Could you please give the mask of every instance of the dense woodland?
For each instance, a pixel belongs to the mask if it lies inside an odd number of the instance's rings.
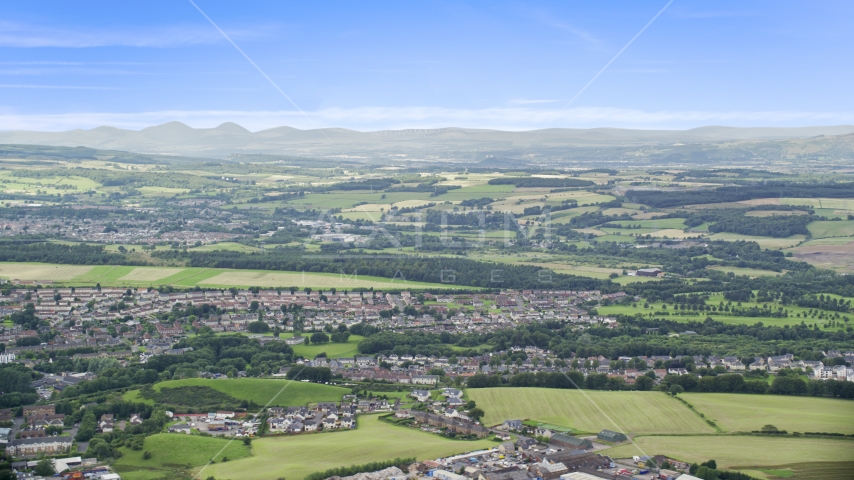
[[[625,196],[632,201],[657,208],[664,208],[688,205],[734,202],[763,198],[779,198],[786,197],[809,198],[854,198],[854,183],[818,183],[814,184],[779,182],[766,182],[742,187],[731,186],[700,190],[660,191],[646,190],[629,190]]]

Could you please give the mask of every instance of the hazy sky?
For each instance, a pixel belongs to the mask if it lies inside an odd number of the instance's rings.
[[[688,128],[705,125],[768,126],[854,124],[854,27],[854,1],[713,1],[676,0],[567,108],[568,103],[669,1],[593,2],[260,2],[197,1],[198,6],[281,88],[282,94],[188,1],[101,2],[33,1],[0,3],[0,129],[58,130],[109,125],[135,129],[175,119],[200,128],[232,120],[254,131],[284,124],[303,128],[339,126],[361,130],[450,126],[516,129],[571,127]]]

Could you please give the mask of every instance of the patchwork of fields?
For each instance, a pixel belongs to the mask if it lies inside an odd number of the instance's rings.
[[[670,433],[713,433],[714,429],[678,401],[657,392],[613,392],[532,388],[489,388],[467,390],[467,395],[487,413],[482,422],[486,425],[496,425],[508,419],[530,419],[564,426],[589,432],[597,432],[603,429],[617,430],[632,434],[643,433],[665,434]]]
[[[0,263],[0,278],[42,282],[49,284],[80,286],[90,286],[99,283],[103,286],[142,287],[165,285],[184,287],[202,286],[220,288],[257,286],[262,287],[308,287],[326,289],[334,287],[339,289],[358,288],[461,288],[453,285],[418,282],[410,282],[400,278],[395,279],[369,276],[300,272],[290,272],[186,267],[85,266],[30,263]]]
[[[354,430],[308,435],[258,439],[252,442],[253,457],[225,463],[216,463],[204,469],[201,479],[210,476],[226,479],[273,480],[279,478],[302,478],[308,474],[336,467],[399,458],[415,457],[419,460],[431,459],[478,449],[495,447],[496,443],[490,440],[464,441],[449,439],[412,429],[391,425],[380,421],[376,415],[358,416],[358,427]]]

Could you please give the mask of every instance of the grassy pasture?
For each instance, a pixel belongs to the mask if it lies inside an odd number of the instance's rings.
[[[397,457],[417,457],[418,461],[496,446],[495,442],[488,440],[466,441],[451,440],[435,435],[408,428],[391,425],[380,421],[378,416],[358,416],[358,429],[308,435],[256,439],[252,444],[252,457],[233,462],[217,463],[206,468],[200,478],[214,477],[225,479],[272,480],[279,478],[302,478],[311,473],[337,467],[393,459]]]
[[[841,221],[819,221],[811,222],[807,227],[812,234],[814,238],[835,237],[850,237],[854,236],[854,220],[845,220]]]
[[[325,352],[328,358],[355,357],[358,353],[358,343],[365,338],[358,335],[351,335],[346,343],[328,343],[324,344],[296,345],[292,347],[295,353],[309,359],[314,359],[320,352]],[[290,338],[294,334],[281,334],[280,338]]]
[[[775,272],[770,270],[766,270],[751,268],[734,267],[714,265],[706,268],[708,269],[721,271],[725,273],[732,273],[738,276],[743,276],[756,277],[768,275],[769,276],[778,276],[782,274],[781,272]]]
[[[729,469],[738,468],[756,470],[760,467],[771,468],[798,462],[834,462],[850,460],[854,441],[823,438],[781,438],[750,436],[707,435],[703,436],[649,436],[635,437],[634,441],[637,445],[628,444],[606,450],[602,453],[615,458],[629,458],[635,455],[653,455],[662,454],[687,462],[703,462],[710,459],[715,459],[719,468]]]
[[[597,433],[603,429],[620,430],[630,433],[655,433],[659,434],[678,433],[713,433],[713,429],[681,403],[659,392],[613,392],[566,390],[534,388],[490,388],[486,389],[469,389],[465,392],[487,413],[482,422],[486,425],[495,425],[509,419],[529,419]]]
[[[789,248],[798,244],[804,239],[804,235],[796,235],[786,238],[775,238],[769,237],[744,235],[733,233],[715,233],[709,237],[714,240],[736,241],[740,240],[756,242],[763,248],[768,249],[778,249]]]
[[[758,430],[766,424],[771,424],[782,430],[802,432],[821,432],[854,434],[854,402],[838,399],[797,397],[770,395],[754,395],[707,393],[685,393],[682,397],[723,429],[729,431],[747,431]]]
[[[191,469],[204,465],[212,459],[220,461],[226,456],[229,461],[248,457],[252,451],[240,442],[230,442],[226,439],[179,434],[162,433],[145,438],[143,450],[135,451],[128,448],[121,448],[123,456],[115,462],[113,466],[123,479],[134,480],[142,480],[166,478],[187,478]],[[143,454],[147,450],[152,456],[147,460],[143,459]]]
[[[155,384],[154,388],[159,391],[163,388],[173,388],[181,386],[207,386],[240,400],[251,400],[260,405],[266,405],[271,399],[276,398],[270,405],[275,406],[296,406],[325,401],[340,401],[344,394],[350,393],[349,389],[335,386],[304,382],[278,379],[266,379],[248,378],[215,380],[196,378],[172,380]]]
[[[187,250],[200,252],[222,250],[244,252],[254,252],[259,250],[254,247],[235,242],[221,242],[221,243],[202,245],[198,247],[192,247]]]

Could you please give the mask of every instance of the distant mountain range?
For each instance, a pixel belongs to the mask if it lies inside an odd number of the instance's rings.
[[[551,129],[517,132],[458,128],[394,130],[365,132],[336,128],[309,130],[281,127],[252,132],[234,123],[225,123],[217,127],[196,129],[179,122],[171,122],[135,131],[104,126],[88,130],[80,129],[60,132],[0,131],[0,143],[61,146],[83,146],[93,148],[137,152],[221,158],[234,154],[273,154],[306,155],[364,154],[370,157],[385,154],[414,154],[430,150],[440,155],[444,152],[477,149],[481,151],[531,149],[572,149],[577,148],[684,144],[691,143],[712,143],[732,141],[760,141],[801,139],[823,135],[834,136],[854,133],[853,125],[788,128],[743,128],[710,126],[681,131],[675,130],[638,130],[607,128],[583,129]]]

